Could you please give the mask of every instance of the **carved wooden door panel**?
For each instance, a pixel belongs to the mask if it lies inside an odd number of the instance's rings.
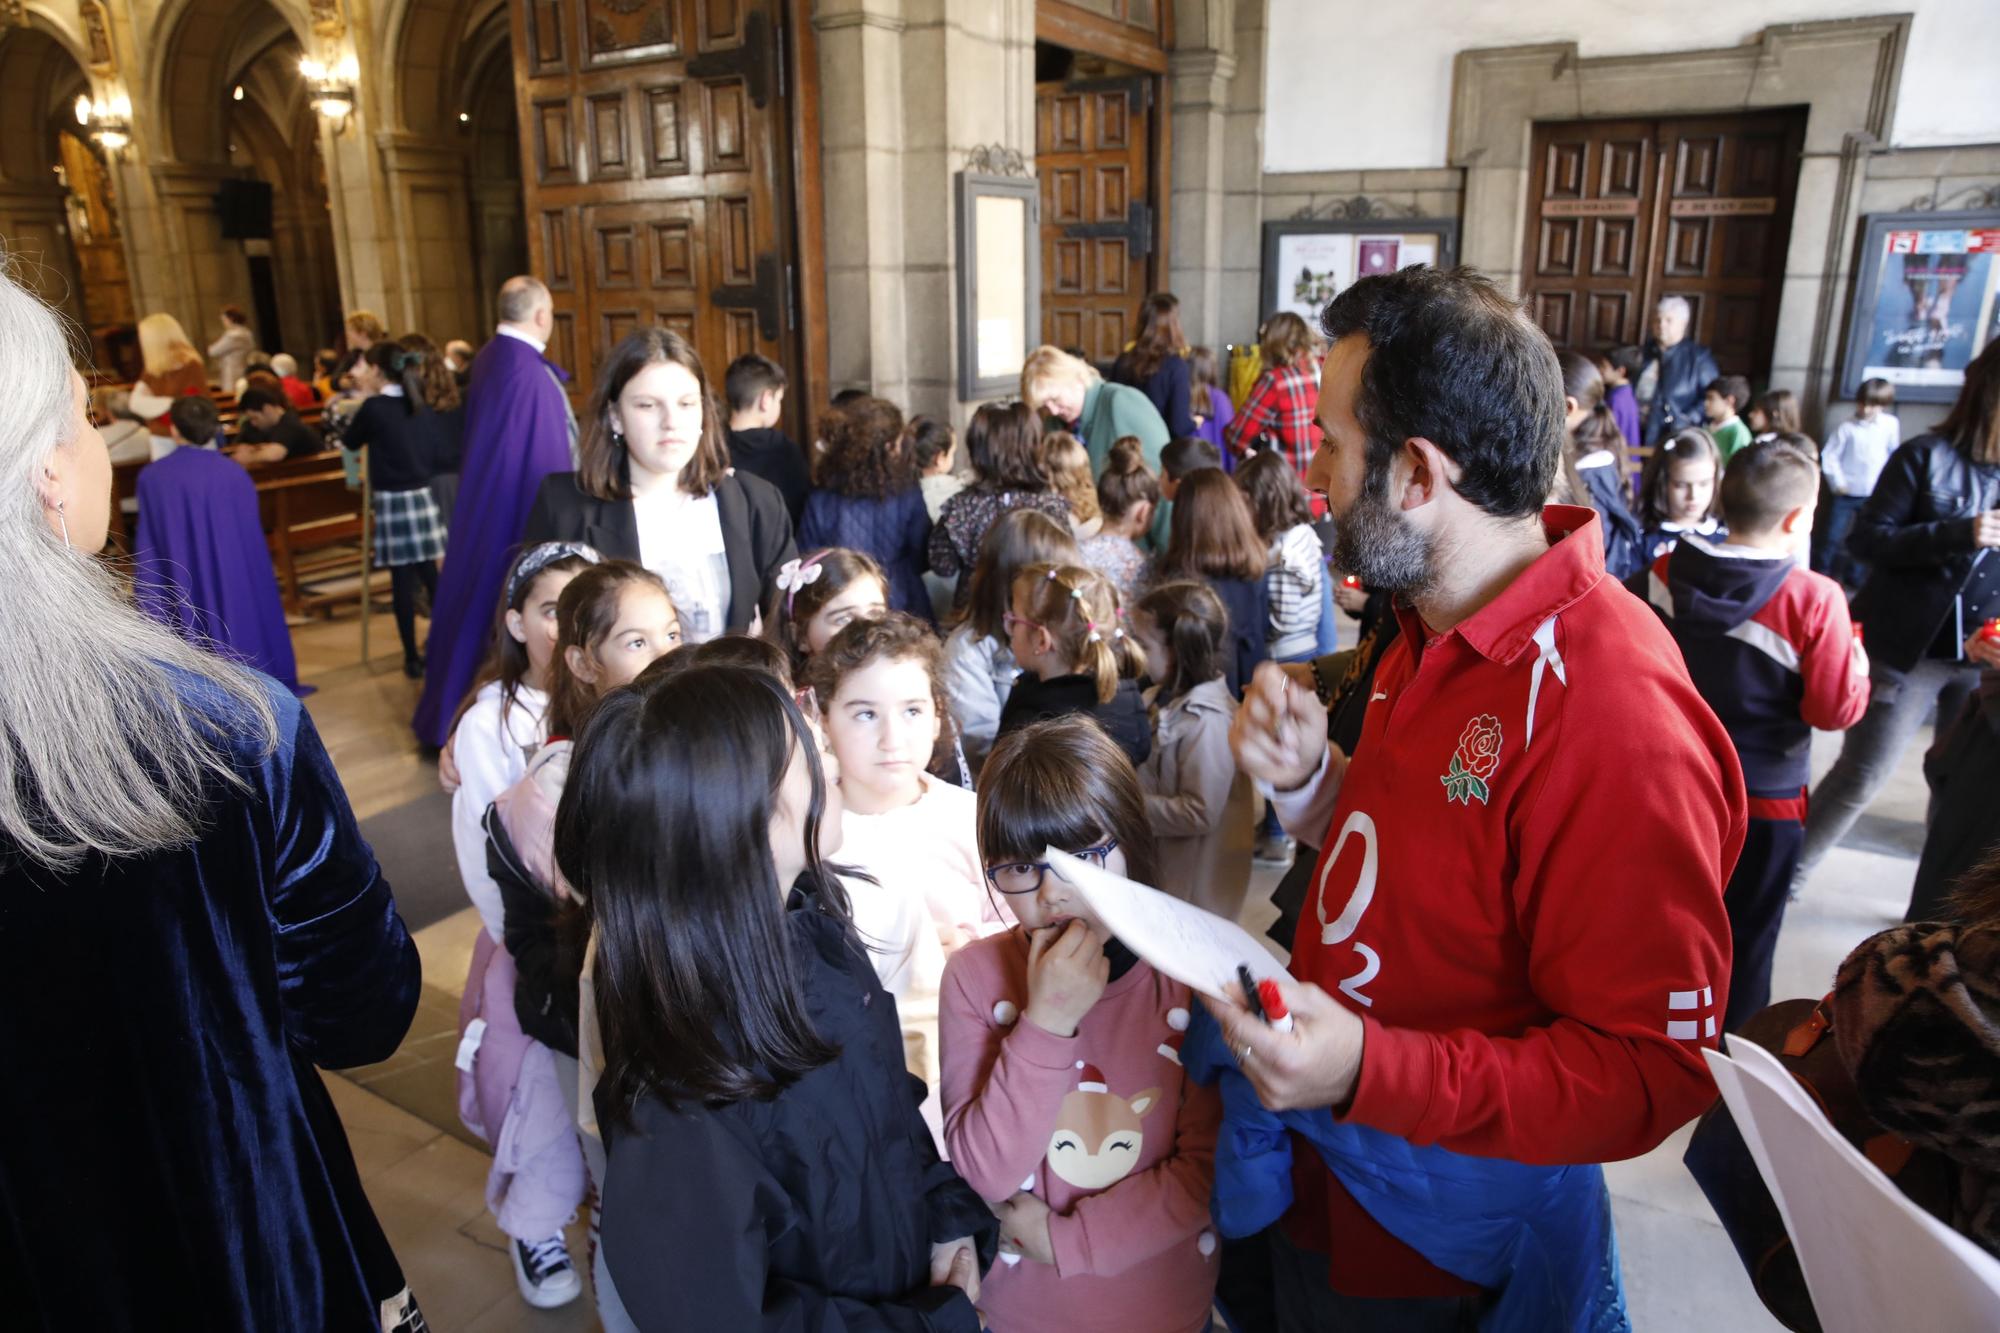
[[[656,321],[692,338],[717,389],[729,361],[757,350],[797,373],[788,145],[780,57],[782,0],[512,0],[531,268],[553,291],[557,324],[549,355],[571,372],[576,395],[589,393],[596,363],[627,331]]]
[[[1680,294],[1692,305],[1692,336],[1712,349],[1723,372],[1744,374],[1761,383],[1768,377],[1803,136],[1803,112],[1778,112],[1651,121],[1587,121],[1535,126],[1522,287],[1534,315],[1558,348],[1591,351],[1622,343],[1642,343],[1650,333],[1652,307],[1664,295]]]
[[[1037,84],[1037,170],[1042,192],[1042,339],[1057,346],[1081,348],[1092,362],[1111,362],[1135,335],[1138,304],[1147,293],[1155,230],[1149,178],[1153,79],[1136,77]]]

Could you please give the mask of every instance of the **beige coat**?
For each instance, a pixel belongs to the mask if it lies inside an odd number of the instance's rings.
[[[1220,676],[1160,708],[1153,750],[1140,772],[1149,817],[1159,842],[1160,889],[1233,921],[1242,910],[1249,879],[1255,824],[1252,785],[1237,769],[1228,739],[1236,704]]]

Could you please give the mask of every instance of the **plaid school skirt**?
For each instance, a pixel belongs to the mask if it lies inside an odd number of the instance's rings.
[[[446,528],[431,489],[425,488],[406,491],[376,491],[373,495],[373,542],[374,562],[377,567],[390,568],[440,559],[445,552]]]

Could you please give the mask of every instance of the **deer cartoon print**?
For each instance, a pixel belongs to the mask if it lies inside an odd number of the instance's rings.
[[[1063,1097],[1046,1156],[1050,1170],[1063,1181],[1081,1190],[1102,1191],[1124,1179],[1139,1163],[1145,1135],[1143,1120],[1161,1101],[1161,1089],[1154,1086],[1129,1097],[1112,1093],[1098,1067],[1078,1060],[1079,1079],[1076,1088]]]

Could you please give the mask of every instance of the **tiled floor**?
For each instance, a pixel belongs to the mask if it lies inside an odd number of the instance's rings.
[[[532,1311],[517,1298],[503,1244],[482,1203],[487,1156],[457,1122],[450,1075],[456,1007],[478,922],[469,907],[417,931],[427,988],[411,1035],[391,1062],[327,1079],[350,1133],[366,1186],[432,1324],[439,1333],[578,1330],[597,1327],[587,1299],[559,1312]],[[1640,1330],[1712,1329],[1748,1333],[1778,1328],[1759,1307],[1733,1251],[1680,1160],[1688,1130],[1644,1157],[1608,1167],[1633,1325]],[[316,623],[294,631],[303,679],[322,687],[308,704],[361,817],[389,810],[434,789],[435,768],[419,757],[406,726],[418,689],[402,677],[392,622],[384,615],[374,623],[374,662],[364,667],[353,622]],[[1913,871],[1926,796],[1918,761],[1927,736],[1911,748],[1890,786],[1849,842],[1827,859],[1802,901],[1792,908],[1779,946],[1774,991],[1779,996],[1821,994],[1843,955],[1863,937],[1900,919]],[[1272,913],[1265,899],[1277,876],[1259,870],[1244,924],[1260,930]],[[1820,735],[1815,744],[1815,770],[1822,770],[1838,751],[1838,738]],[[572,1252],[584,1254],[575,1227]]]

